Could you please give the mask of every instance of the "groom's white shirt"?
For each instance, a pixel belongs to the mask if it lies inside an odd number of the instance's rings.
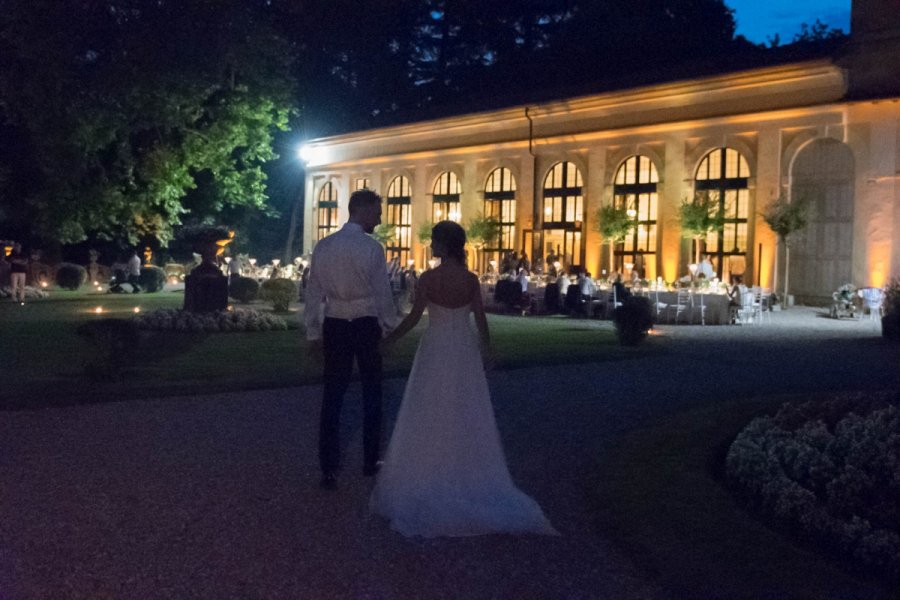
[[[325,317],[350,320],[368,316],[377,317],[383,329],[390,330],[397,326],[398,319],[387,274],[384,250],[380,243],[365,233],[359,224],[348,222],[339,230],[317,242],[313,252],[306,292],[305,322],[308,340],[319,340],[322,335],[322,324]]]

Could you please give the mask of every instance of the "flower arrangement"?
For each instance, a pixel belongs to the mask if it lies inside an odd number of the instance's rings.
[[[848,316],[853,317],[856,311],[855,299],[857,296],[857,289],[853,284],[847,283],[839,287],[836,291],[832,293],[833,301],[831,309],[831,316],[837,318],[844,316]]]
[[[260,312],[253,309],[239,309],[231,311],[194,312],[177,309],[161,309],[134,317],[139,329],[160,331],[197,332],[236,332],[288,330],[288,323],[279,316]]]
[[[26,300],[33,300],[46,298],[50,295],[45,291],[39,288],[32,286],[24,286],[24,295]],[[0,298],[8,298],[12,297],[12,289],[9,285],[5,287],[0,287]]]
[[[754,419],[737,437],[730,447],[726,460],[726,475],[753,506],[781,525],[810,537],[831,551],[900,582],[900,505],[896,500],[900,495],[900,425],[899,395],[863,395],[838,396],[830,400],[784,405],[775,416]]]

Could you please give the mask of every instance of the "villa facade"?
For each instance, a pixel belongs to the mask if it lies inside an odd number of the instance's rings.
[[[379,129],[314,140],[308,144],[303,240],[305,252],[346,221],[348,197],[354,189],[371,188],[385,197],[383,221],[397,227],[386,251],[423,268],[428,254],[417,233],[428,223],[450,218],[464,224],[477,215],[494,216],[502,223],[501,235],[489,247],[472,254],[472,267],[507,250],[524,251],[532,258],[554,255],[567,267],[583,268],[598,276],[609,270],[637,269],[643,278],[671,281],[683,275],[699,250],[710,254],[720,277],[743,274],[745,283],[782,286],[786,254],[760,214],[778,196],[810,202],[810,223],[789,247],[790,290],[801,299],[827,298],[839,285],[880,286],[900,274],[900,4],[894,0],[855,1],[851,37],[844,48],[834,56]],[[681,204],[701,192],[719,201],[725,218],[722,226],[698,241],[683,237],[679,217]],[[626,209],[635,223],[626,239],[611,246],[598,232],[599,207],[612,204]]]

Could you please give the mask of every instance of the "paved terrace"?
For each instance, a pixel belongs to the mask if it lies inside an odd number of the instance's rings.
[[[540,502],[562,537],[498,535],[464,539],[406,540],[366,513],[371,481],[361,477],[359,389],[352,385],[345,416],[348,439],[346,468],[337,493],[319,491],[315,454],[320,386],[200,397],[187,397],[0,413],[0,598],[648,598],[668,596],[593,528],[591,487],[603,484],[596,460],[621,433],[693,408],[763,395],[824,390],[893,389],[900,387],[900,350],[883,344],[877,324],[819,318],[811,308],[774,314],[771,326],[664,326],[647,343],[662,350],[638,359],[585,365],[545,367],[492,373],[490,379],[499,424],[515,481]],[[387,414],[392,423],[405,382],[394,379],[386,383]],[[582,327],[610,327],[608,322],[572,321]]]

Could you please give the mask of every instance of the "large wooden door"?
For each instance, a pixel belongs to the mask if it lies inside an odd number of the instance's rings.
[[[837,140],[816,140],[801,151],[794,163],[791,176],[791,200],[806,198],[810,203],[810,217],[808,226],[795,237],[790,249],[790,291],[801,301],[829,301],[832,292],[845,283],[851,283],[854,200],[853,190],[854,164],[852,153],[846,145]]]

